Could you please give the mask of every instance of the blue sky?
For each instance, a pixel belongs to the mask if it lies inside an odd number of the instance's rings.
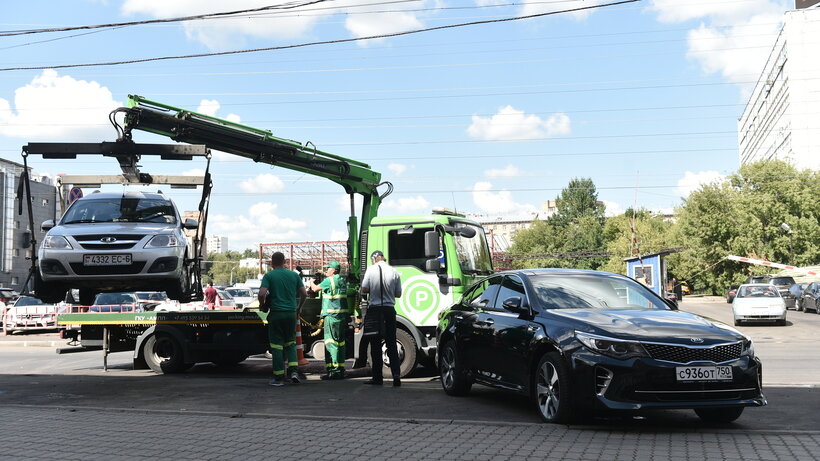
[[[591,10],[378,39],[234,55],[111,66],[0,71],[0,157],[20,162],[21,145],[39,141],[98,142],[117,138],[107,116],[132,93],[272,131],[277,136],[315,144],[319,149],[368,163],[396,187],[381,209],[383,215],[425,213],[437,205],[485,215],[512,215],[536,212],[544,200],[554,199],[573,177],[591,177],[611,215],[632,206],[671,211],[696,186],[734,172],[738,167],[736,124],[791,2],[771,0],[646,0]],[[354,38],[578,8],[606,2],[573,0],[507,2],[502,0],[410,1],[337,0],[321,2],[293,9],[231,18],[0,37],[0,68],[45,67],[258,48]],[[208,233],[228,236],[230,249],[254,248],[260,242],[343,240],[348,203],[342,188],[328,181],[218,153],[210,166],[215,179]],[[5,6],[0,31],[116,23],[271,6],[274,1],[165,0],[66,0],[49,2],[13,2]],[[84,157],[66,162],[30,157],[28,162],[39,174],[119,173],[115,160]],[[142,160],[143,171],[156,174],[195,174],[205,163]],[[182,209],[196,209],[198,191],[168,191]],[[147,133],[135,132],[136,142],[172,142]]]

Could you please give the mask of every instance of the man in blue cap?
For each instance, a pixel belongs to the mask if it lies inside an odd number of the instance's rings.
[[[319,285],[312,281],[309,288],[313,291],[321,293],[322,303],[321,317],[324,321],[324,335],[326,374],[320,378],[326,380],[345,379],[346,339],[346,328],[348,324],[350,314],[347,301],[347,281],[340,275],[341,265],[338,261],[332,260],[325,265],[325,277]]]

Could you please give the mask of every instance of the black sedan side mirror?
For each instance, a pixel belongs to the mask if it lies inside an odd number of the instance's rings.
[[[523,305],[522,297],[511,297],[504,300],[502,304],[503,308],[508,311],[519,314],[529,314],[529,308]]]

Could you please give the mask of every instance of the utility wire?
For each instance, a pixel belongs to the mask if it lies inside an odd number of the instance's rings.
[[[0,31],[0,37],[14,36],[68,31],[98,29],[115,28],[140,25],[188,21],[215,18],[255,12],[274,10],[284,10],[297,8],[333,0],[313,0],[308,2],[298,3],[291,2],[274,5],[270,5],[257,8],[187,16],[181,17],[113,23],[104,24],[75,26],[52,28],[20,30]],[[398,0],[390,3],[400,3],[419,0]]]
[[[310,42],[279,46],[217,52],[146,58],[130,60],[89,63],[40,66],[8,67],[0,68],[0,72],[23,70],[37,70],[110,66],[148,62],[231,55],[290,49],[312,46],[345,43],[394,37],[410,35],[442,30],[516,21],[559,14],[589,10],[637,2],[641,0],[622,0],[616,2],[570,9],[519,16],[461,23],[383,34],[350,38]]]

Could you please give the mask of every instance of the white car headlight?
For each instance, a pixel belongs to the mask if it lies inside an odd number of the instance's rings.
[[[742,347],[741,356],[755,357],[754,345],[752,339],[747,338],[742,341]]]
[[[161,248],[174,247],[181,246],[181,242],[175,235],[171,234],[160,234],[162,235],[157,235],[150,239],[146,244],[144,248]]]
[[[57,235],[47,235],[44,239],[43,243],[43,247],[47,249],[61,250],[74,249],[69,242],[65,237]]]
[[[608,356],[619,359],[626,359],[636,357],[648,357],[649,355],[641,344],[637,342],[624,340],[585,333],[576,331],[575,336],[582,344],[592,351]]]

